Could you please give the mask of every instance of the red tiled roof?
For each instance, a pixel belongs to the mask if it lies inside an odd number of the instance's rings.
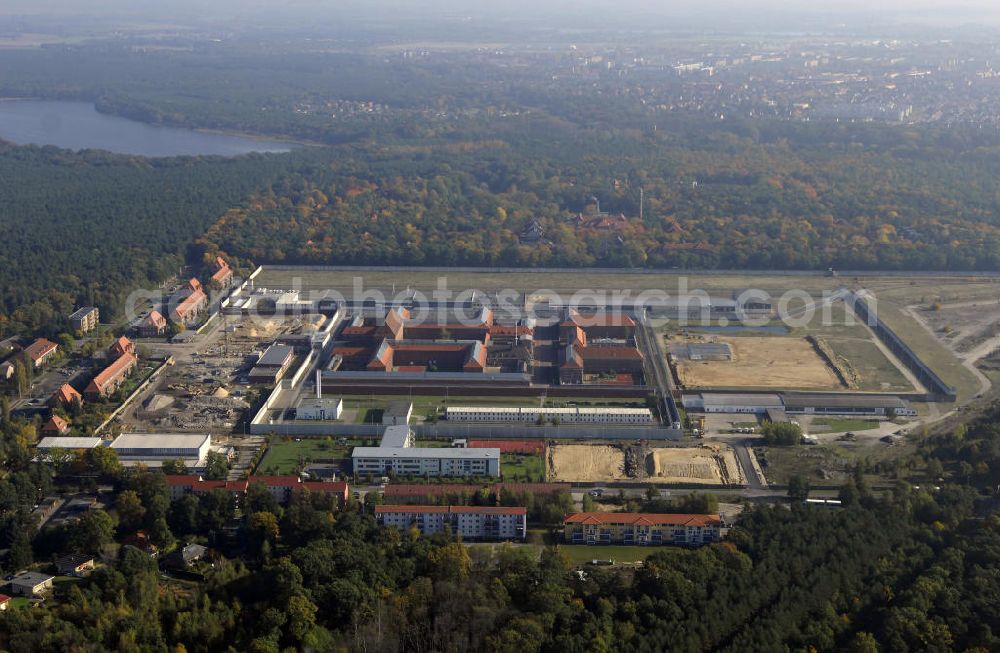
[[[198,492],[209,491],[215,489],[223,489],[234,492],[246,492],[248,482],[245,480],[234,481],[218,480],[205,480],[197,476],[189,475],[165,475],[167,485],[177,487],[190,487],[194,491]]]
[[[186,318],[188,314],[196,308],[200,303],[206,299],[206,296],[203,291],[199,288],[187,296],[175,307],[174,312],[177,315],[182,318]]]
[[[478,513],[497,515],[526,515],[527,509],[523,507],[464,506],[424,506],[402,505],[383,505],[375,507],[375,513],[408,513],[412,514],[431,513],[463,514]]]
[[[561,491],[570,491],[572,486],[568,483],[502,483],[497,485],[501,492],[510,492],[536,494],[552,494]]]
[[[143,322],[144,325],[151,326],[158,328],[166,327],[166,320],[162,314],[153,309]]]
[[[721,517],[717,515],[687,514],[628,513],[592,512],[582,512],[569,514],[564,520],[564,524],[607,525],[657,525],[680,526],[714,526],[721,525]]]
[[[494,335],[520,336],[532,334],[533,329],[527,326],[514,326],[494,325],[490,327],[489,332]]]
[[[10,601],[11,597],[4,594],[0,594],[0,604],[4,604]]]
[[[64,405],[68,405],[72,403],[73,399],[77,399],[82,401],[82,396],[71,386],[67,384],[63,384],[52,397],[57,402]]]
[[[127,373],[128,370],[136,364],[137,360],[134,355],[127,353],[117,359],[97,375],[93,379],[88,386],[88,392],[96,391],[101,392],[111,381],[115,380],[121,375]]]
[[[294,486],[300,484],[301,480],[298,476],[290,475],[254,475],[249,478],[249,483],[260,483],[270,487],[281,487]]]
[[[580,326],[584,328],[593,327],[634,327],[636,324],[634,320],[627,315],[621,315],[609,314],[605,312],[600,312],[593,315],[582,315],[575,311],[573,311],[566,320],[559,324],[563,327]]]
[[[134,345],[131,340],[124,336],[121,336],[108,350],[113,354],[122,355],[130,352],[134,350]]]
[[[220,284],[224,279],[229,279],[232,275],[232,270],[227,266],[220,268],[211,276],[212,280]]]
[[[36,362],[57,349],[59,345],[44,338],[39,338],[24,349],[25,354],[33,361]]]
[[[442,496],[462,494],[473,494],[489,487],[469,484],[390,484],[385,487],[384,493],[385,497],[403,497]]]
[[[43,433],[55,432],[59,433],[63,433],[69,430],[69,426],[67,422],[57,415],[53,415],[42,428]]]
[[[586,359],[605,358],[629,360],[642,360],[642,355],[640,351],[634,347],[614,346],[588,346],[577,350]]]
[[[324,493],[328,493],[344,495],[348,492],[349,486],[347,482],[337,481],[311,481],[302,483],[302,488],[311,492]]]

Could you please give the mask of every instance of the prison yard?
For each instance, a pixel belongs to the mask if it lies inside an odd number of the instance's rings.
[[[832,390],[844,387],[834,371],[822,358],[813,344],[802,338],[784,337],[678,335],[670,339],[670,345],[683,345],[696,349],[709,343],[720,345],[727,351],[711,360],[692,359],[690,355],[679,359],[676,365],[679,380],[685,388],[794,388]]]

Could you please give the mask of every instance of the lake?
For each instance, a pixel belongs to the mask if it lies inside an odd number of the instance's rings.
[[[98,113],[93,104],[81,102],[35,100],[0,101],[0,138],[17,144],[52,145],[70,150],[101,149],[117,153],[153,157],[208,155],[232,156],[256,152],[287,152],[292,148],[288,143],[233,135],[204,132],[190,129],[151,125],[119,117]]]

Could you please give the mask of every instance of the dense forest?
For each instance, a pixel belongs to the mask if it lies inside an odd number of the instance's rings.
[[[109,321],[119,318],[123,299],[132,291],[177,273],[188,257],[191,243],[228,208],[253,192],[266,188],[269,180],[285,172],[297,159],[288,156],[255,155],[233,159],[212,158],[142,159],[95,152],[72,153],[54,148],[16,147],[0,142],[0,229],[4,234],[4,246],[0,250],[0,334],[23,329],[45,329],[51,336],[66,328],[66,317],[76,306],[97,305]]]
[[[352,148],[332,164],[288,177],[225,215],[209,230],[204,243],[229,255],[262,263],[309,263],[730,268],[769,269],[996,269],[1000,260],[1000,225],[993,181],[1000,168],[995,150],[928,134],[912,134],[896,144],[885,144],[886,130],[850,127],[804,130],[791,124],[766,130],[683,122],[674,131],[590,130],[552,118],[512,118],[504,127],[452,142]],[[608,217],[595,216],[597,205]]]
[[[978,513],[978,476],[970,485],[944,484],[940,490],[916,490],[903,481],[890,493],[875,497],[858,474],[841,490],[842,510],[795,505],[750,508],[724,542],[697,550],[669,549],[654,552],[641,567],[631,570],[587,566],[578,574],[559,548],[466,546],[443,537],[427,538],[378,527],[361,504],[337,509],[326,496],[298,493],[284,509],[259,485],[237,507],[223,490],[171,500],[160,472],[123,472],[112,455],[70,457],[54,468],[33,462],[26,455],[31,426],[6,416],[0,425],[10,474],[0,481],[0,542],[11,550],[8,569],[71,551],[103,551],[118,558],[83,581],[59,584],[52,599],[33,609],[8,610],[0,621],[0,646],[11,652],[116,651],[492,651],[518,653],[550,651],[987,651],[1000,647],[1000,519]],[[74,477],[116,486],[115,512],[92,511],[73,527],[49,528],[32,546],[26,511],[57,483]],[[156,560],[134,547],[113,544],[142,527],[158,545],[200,540],[215,549],[200,581],[163,579]],[[963,433],[963,442],[996,449],[996,425],[990,416]],[[995,456],[985,459],[995,476]],[[944,457],[948,469],[960,462]]]

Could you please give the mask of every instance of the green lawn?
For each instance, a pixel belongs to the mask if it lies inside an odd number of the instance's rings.
[[[835,354],[846,359],[859,375],[859,389],[866,391],[912,391],[913,387],[899,370],[882,352],[872,340],[841,338],[828,338],[827,342]]]
[[[8,609],[20,608],[29,607],[31,603],[29,599],[25,597],[12,597],[8,605]]]
[[[545,482],[545,462],[542,456],[511,454],[502,454],[500,469],[504,480],[508,482]]]
[[[573,562],[582,564],[595,560],[612,560],[625,563],[644,560],[650,555],[665,548],[658,546],[654,547],[611,545],[572,545],[560,544],[558,547],[559,551],[565,553]]]
[[[831,432],[860,431],[868,430],[878,428],[880,424],[879,420],[874,420],[843,418],[817,418],[812,421],[813,425],[827,426]]]
[[[352,447],[371,443],[371,441],[348,439],[346,445],[338,444],[337,438],[304,438],[297,442],[293,440],[273,439],[259,469],[277,474],[292,474],[296,472],[302,462],[317,462],[321,460],[328,460],[349,458]]]

